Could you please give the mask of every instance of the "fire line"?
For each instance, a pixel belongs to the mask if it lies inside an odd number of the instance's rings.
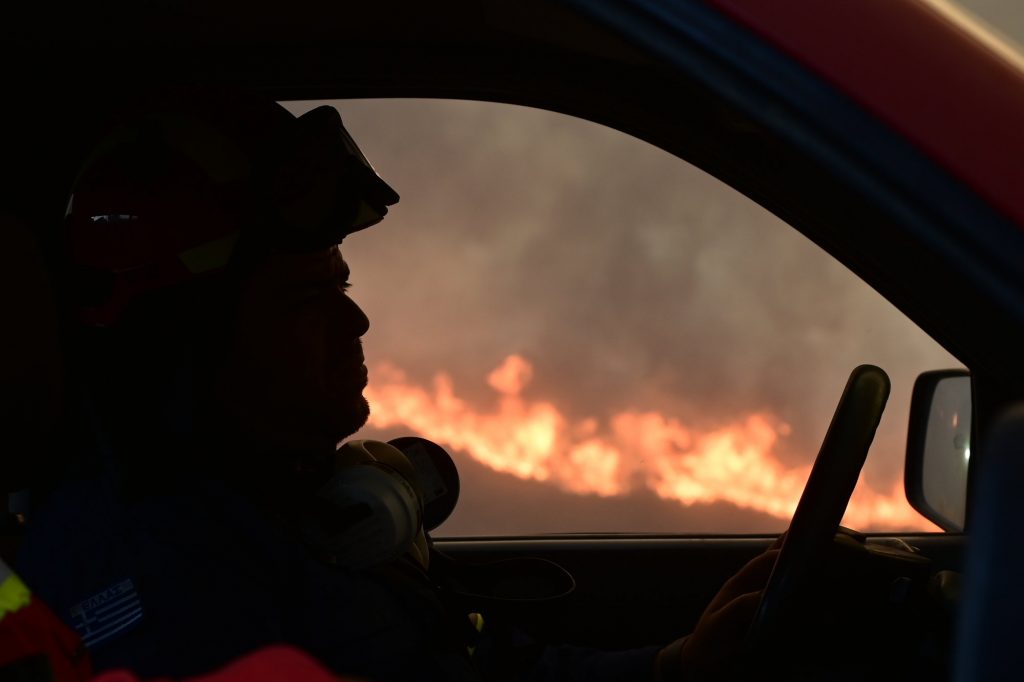
[[[550,401],[524,399],[521,394],[533,376],[533,366],[520,355],[509,355],[486,379],[499,398],[496,410],[480,411],[457,395],[450,376],[438,372],[429,388],[412,384],[402,370],[388,362],[375,366],[365,394],[372,407],[369,425],[380,428],[401,426],[467,455],[493,469],[524,479],[550,483],[572,493],[611,496],[627,493],[633,486],[644,485],[660,497],[688,505],[722,502],[787,519],[793,514],[811,466],[786,467],[773,452],[778,441],[789,433],[789,425],[779,423],[766,412],[754,412],[717,429],[702,431],[689,428],[673,417],[654,411],[621,411],[603,423],[591,418],[572,422]],[[910,507],[898,482],[888,492],[873,489],[860,482],[848,508],[843,524],[863,530],[934,530],[933,526]]]

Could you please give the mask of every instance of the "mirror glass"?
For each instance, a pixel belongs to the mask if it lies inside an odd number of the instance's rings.
[[[925,499],[929,506],[948,521],[950,525],[962,530],[964,526],[969,463],[971,452],[971,412],[972,404],[970,376],[952,376],[942,378],[936,383],[931,402],[924,442],[922,468],[922,488]]]

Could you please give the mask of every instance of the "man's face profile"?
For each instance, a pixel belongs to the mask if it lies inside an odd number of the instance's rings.
[[[245,434],[284,450],[311,450],[331,448],[364,425],[370,410],[362,394],[367,378],[360,338],[369,328],[368,318],[347,294],[349,269],[337,247],[309,253],[272,255],[247,278],[242,288],[229,352],[217,384],[218,402]]]

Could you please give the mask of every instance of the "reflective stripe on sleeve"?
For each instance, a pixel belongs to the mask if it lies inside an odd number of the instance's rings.
[[[478,639],[478,635],[482,632],[484,625],[484,620],[482,614],[475,612],[468,614],[468,617],[470,624],[475,631],[472,643],[467,646],[467,651],[471,657],[475,655],[476,648],[476,643]]]
[[[28,605],[31,599],[31,594],[27,587],[16,574],[10,571],[7,577],[0,584],[0,619],[3,619],[7,614],[12,613]]]

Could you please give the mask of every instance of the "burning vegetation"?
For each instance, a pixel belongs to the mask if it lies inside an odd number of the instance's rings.
[[[510,355],[486,377],[489,385],[497,394],[497,405],[485,411],[458,397],[450,375],[437,372],[430,386],[415,385],[400,368],[386,362],[371,368],[372,380],[365,393],[373,408],[369,425],[378,429],[405,428],[475,460],[495,471],[555,486],[571,493],[611,497],[646,488],[661,498],[688,505],[722,503],[788,520],[795,508],[811,466],[786,466],[776,454],[777,443],[791,433],[791,427],[766,412],[749,413],[711,430],[695,430],[671,416],[655,411],[621,411],[602,421],[592,417],[573,421],[551,401],[525,399],[522,394],[534,375],[531,363],[519,355]],[[933,530],[932,526],[910,507],[898,483],[886,491],[874,490],[861,481],[848,508],[843,524],[862,530]]]

